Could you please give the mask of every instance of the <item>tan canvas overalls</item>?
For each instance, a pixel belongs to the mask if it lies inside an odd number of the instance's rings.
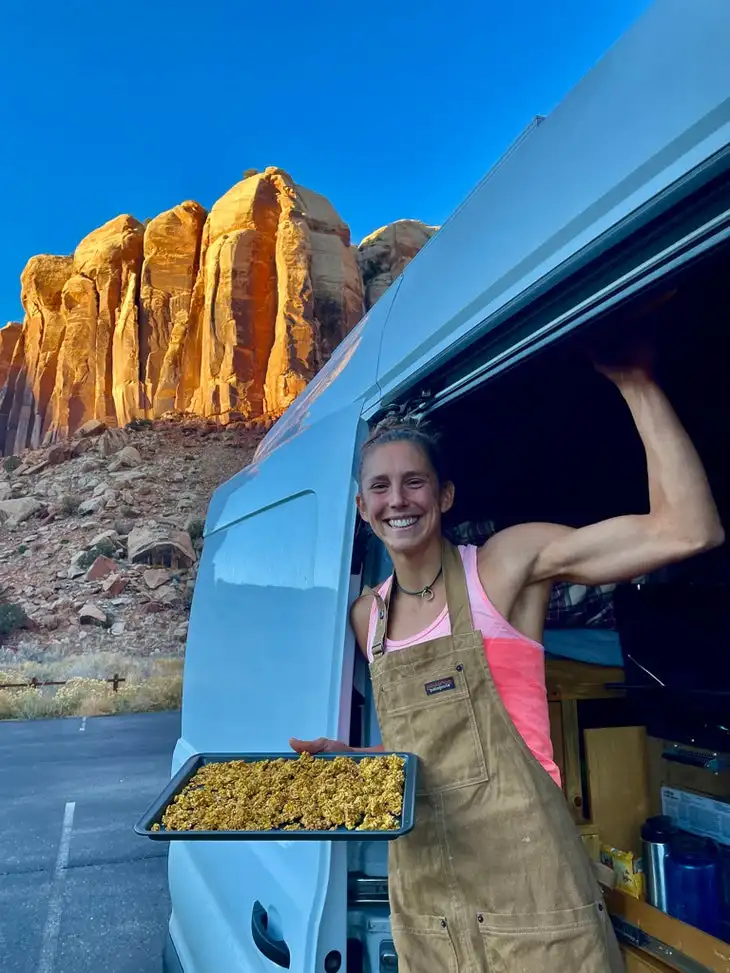
[[[402,973],[619,973],[624,967],[593,869],[561,791],[526,746],[507,713],[495,687],[485,655],[483,636],[473,629],[464,569],[458,550],[444,542],[443,567],[452,635],[384,654],[390,592],[384,601],[377,593],[378,620],[373,643],[372,682],[385,749],[413,752],[420,758],[415,828],[411,833],[390,843],[389,884],[392,931]]]

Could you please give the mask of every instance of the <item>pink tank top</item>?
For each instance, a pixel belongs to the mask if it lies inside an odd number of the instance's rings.
[[[474,546],[460,546],[459,550],[464,564],[473,623],[476,630],[480,631],[484,638],[485,653],[495,686],[506,709],[516,728],[535,757],[557,784],[561,785],[560,771],[554,761],[545,678],[544,650],[541,645],[518,632],[494,607],[489,600],[479,578],[477,563],[478,548]],[[426,641],[452,634],[447,607],[426,629],[406,640],[385,639],[385,652],[395,651]],[[376,624],[376,609],[374,601],[371,608],[368,636],[368,658],[372,662],[372,646]],[[385,597],[392,580],[392,576],[378,588],[381,597]]]

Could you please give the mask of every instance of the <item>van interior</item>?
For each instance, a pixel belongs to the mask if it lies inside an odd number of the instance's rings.
[[[590,854],[614,873],[608,903],[633,969],[719,969],[717,957],[728,954],[730,937],[730,561],[726,546],[626,585],[554,591],[546,628],[547,676],[553,741],[565,795]],[[459,543],[483,543],[493,530],[526,521],[552,521],[577,527],[625,513],[649,510],[643,448],[620,393],[591,365],[592,348],[605,356],[633,341],[646,340],[654,349],[656,374],[702,457],[725,528],[730,527],[730,465],[726,461],[730,423],[730,272],[730,248],[722,245],[589,324],[433,412],[431,419],[441,433],[449,469],[456,486],[456,504],[446,528]],[[390,969],[392,946],[387,937],[387,867],[385,845],[364,842],[350,845],[349,971]],[[647,902],[647,877],[641,877],[642,825],[650,816],[667,814],[709,862],[703,894],[699,890],[670,915]],[[365,664],[355,663],[351,744],[372,745],[378,738]],[[353,570],[363,584],[374,585],[389,573],[376,540],[359,529]]]

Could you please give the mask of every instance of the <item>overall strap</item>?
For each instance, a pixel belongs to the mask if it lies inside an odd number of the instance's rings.
[[[469,635],[474,631],[465,570],[462,558],[458,548],[444,539],[442,549],[442,561],[446,592],[446,596],[452,636]]]
[[[387,635],[388,619],[388,613],[392,588],[392,580],[388,587],[385,598],[382,597],[377,589],[372,590],[375,602],[377,614],[376,625],[371,651],[373,659],[384,654],[385,650],[385,640]]]
[[[470,635],[474,630],[464,565],[458,549],[444,539],[442,549],[442,562],[446,592],[446,597],[452,635]],[[388,624],[388,615],[393,586],[391,578],[384,599],[377,590],[373,591],[377,614],[375,631],[371,651],[373,658],[384,655]]]

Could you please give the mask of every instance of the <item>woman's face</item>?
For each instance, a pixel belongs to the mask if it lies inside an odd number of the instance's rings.
[[[404,440],[372,447],[367,454],[363,465],[361,492],[358,498],[358,508],[361,516],[371,527],[376,536],[394,553],[411,553],[423,548],[436,536],[440,536],[442,514],[449,510],[453,503],[453,485],[449,483],[440,485],[426,453],[417,445]]]

